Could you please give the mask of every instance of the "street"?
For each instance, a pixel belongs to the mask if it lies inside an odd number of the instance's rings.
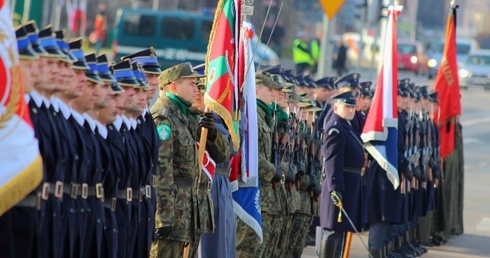
[[[443,246],[429,248],[429,252],[422,256],[427,258],[450,257],[490,257],[490,188],[488,187],[490,180],[490,174],[488,170],[490,162],[490,91],[485,91],[481,88],[470,88],[471,89],[461,91],[462,99],[462,111],[461,122],[463,126],[463,134],[465,157],[465,174],[464,183],[465,187],[464,196],[464,224],[465,234],[458,236],[454,236]],[[363,257],[368,257],[368,253],[357,236],[353,234],[350,257],[354,258]],[[431,89],[433,86],[433,80],[429,81],[425,78],[421,77],[414,78],[413,74],[408,74],[404,72],[399,72],[399,79],[407,77],[412,78],[420,85],[427,84]],[[302,257],[307,258],[317,257],[314,247],[308,246],[305,250]],[[365,232],[360,235],[367,244],[368,240],[368,232]]]

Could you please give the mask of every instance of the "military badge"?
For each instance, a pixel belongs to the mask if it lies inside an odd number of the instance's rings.
[[[168,125],[164,124],[157,126],[157,131],[160,140],[164,141],[170,138],[172,130],[171,129]]]

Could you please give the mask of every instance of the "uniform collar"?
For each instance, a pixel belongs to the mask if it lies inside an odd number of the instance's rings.
[[[98,133],[105,139],[107,139],[108,132],[107,127],[100,123],[100,122],[96,120],[94,121],[98,129]]]
[[[27,93],[25,93],[24,96],[25,103],[29,103],[29,102],[31,98],[29,94]]]
[[[131,123],[128,117],[127,117],[123,115],[122,118],[123,121],[127,128],[130,129],[131,125]]]
[[[137,121],[133,118],[131,118],[129,119],[130,123],[132,129],[135,130],[137,126]]]
[[[93,132],[95,132],[96,126],[95,120],[92,117],[86,113],[84,113],[83,116]]]
[[[51,104],[49,100],[44,96],[40,96],[42,97],[42,101],[48,109],[49,107],[50,109]]]
[[[37,91],[33,90],[30,93],[30,95],[32,99],[38,108],[41,107],[42,103],[43,103],[42,96],[43,95],[40,95]]]
[[[123,121],[122,116],[118,115],[117,117],[116,115],[116,119],[113,123],[113,124],[117,131],[120,131]]]
[[[146,121],[145,115],[146,116],[148,112],[149,114],[149,109],[150,108],[146,107],[143,112],[141,116],[144,122],[145,121]]]
[[[72,115],[79,125],[83,127],[84,125],[85,119],[81,114],[74,110],[73,109],[71,113]]]
[[[67,104],[62,101],[58,99],[59,110],[60,110],[66,120],[67,119],[70,117],[71,113],[71,109]]]
[[[59,102],[60,102],[58,98],[54,96],[53,95],[50,99],[50,102],[54,110],[58,113],[60,109],[59,106]]]

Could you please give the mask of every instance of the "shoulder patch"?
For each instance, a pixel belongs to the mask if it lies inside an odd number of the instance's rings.
[[[328,132],[328,135],[338,134],[341,132],[336,128],[330,128]]]
[[[162,124],[157,127],[157,132],[161,141],[164,141],[170,138],[172,132],[171,128],[167,125],[166,124]]]

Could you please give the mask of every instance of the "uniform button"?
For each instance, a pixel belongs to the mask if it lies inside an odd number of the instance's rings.
[[[70,207],[70,211],[69,209],[70,213],[74,213],[75,211],[75,209],[71,208]]]
[[[32,112],[35,114],[37,114],[38,110],[36,108],[32,108]]]
[[[85,212],[85,209],[80,209],[80,212],[83,213]]]

